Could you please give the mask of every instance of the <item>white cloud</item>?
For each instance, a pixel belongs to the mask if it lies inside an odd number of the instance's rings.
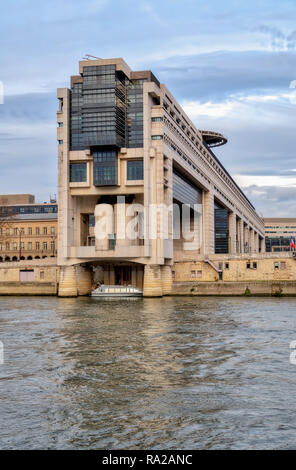
[[[150,18],[156,23],[162,26],[165,24],[163,20],[156,12],[152,5],[148,2],[144,2],[142,5],[142,9],[145,13],[149,14]]]
[[[191,119],[198,118],[202,116],[206,116],[214,118],[221,118],[221,117],[237,115],[244,116],[251,113],[258,113],[254,106],[256,103],[261,104],[279,104],[281,103],[296,104],[296,90],[288,93],[279,93],[264,95],[255,95],[239,96],[232,94],[228,99],[223,102],[219,102],[217,103],[210,101],[203,103],[199,101],[183,101],[182,105],[185,111]]]
[[[214,103],[209,101],[205,103],[202,103],[198,101],[187,101],[183,102],[182,107],[191,119],[196,118],[202,116],[219,117],[223,117],[230,114],[233,114],[239,106],[238,102],[228,100],[221,103]]]
[[[239,185],[243,187],[247,187],[255,185],[259,187],[269,186],[286,188],[290,187],[296,187],[296,177],[287,177],[276,175],[247,175],[237,174],[233,176],[235,180]]]

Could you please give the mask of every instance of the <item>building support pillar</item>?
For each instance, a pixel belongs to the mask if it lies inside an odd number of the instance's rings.
[[[259,241],[260,253],[265,253],[266,251],[265,238],[263,238],[259,237]]]
[[[250,251],[250,238],[249,227],[246,223],[244,226],[244,253],[249,253]]]
[[[237,242],[236,244],[237,236],[237,230],[236,215],[234,212],[230,212],[232,213],[229,213],[229,248],[228,250],[230,254],[236,254],[237,250]]]
[[[254,235],[254,248],[256,253],[260,252],[259,251],[259,235],[257,231]]]
[[[161,269],[160,265],[145,265],[144,270],[143,296],[144,297],[160,297],[163,295],[162,286],[162,282]]]
[[[162,289],[162,293],[163,295],[167,295],[171,293],[172,287],[172,271],[171,266],[167,265],[163,265],[165,266],[161,266],[161,277]]]
[[[74,266],[61,266],[60,268],[59,285],[58,296],[63,297],[76,297],[78,294],[77,288],[76,271],[76,267]]]
[[[254,253],[255,249],[255,244],[254,229],[251,228],[250,231],[250,252],[253,253]]]
[[[203,212],[203,234],[202,253],[206,256],[215,253],[215,221],[214,200],[214,196],[213,191],[203,191],[203,198],[202,202]]]
[[[238,223],[239,242],[239,253],[242,254],[244,253],[244,223],[242,219],[240,219]]]
[[[82,296],[85,295],[90,295],[92,288],[92,277],[90,268],[79,265],[80,266],[76,266],[76,273],[77,287],[78,295]]]

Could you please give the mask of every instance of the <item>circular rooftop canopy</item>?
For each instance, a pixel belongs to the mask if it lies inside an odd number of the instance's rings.
[[[210,131],[200,130],[202,131],[200,131],[205,142],[210,148],[219,146],[224,145],[227,143],[227,138],[222,135],[221,133]]]

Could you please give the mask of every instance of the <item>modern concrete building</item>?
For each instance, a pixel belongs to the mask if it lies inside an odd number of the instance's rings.
[[[291,236],[296,244],[296,218],[264,218],[265,229],[266,239],[265,237],[266,247],[266,252],[278,252],[291,251],[290,242]]]
[[[34,195],[0,195],[0,262],[41,259],[44,259],[49,257],[56,258],[57,254],[57,211],[57,202],[45,203],[36,203]]]
[[[264,253],[264,224],[252,205],[213,152],[214,147],[225,144],[227,140],[221,133],[197,129],[165,86],[149,71],[132,71],[122,59],[82,60],[79,64],[79,75],[71,77],[70,89],[58,89],[59,110],[57,114],[59,227],[58,234],[58,263],[61,267],[59,295],[64,296],[89,293],[92,283],[102,281],[106,284],[130,284],[142,288],[145,296],[159,296],[169,293],[172,285],[172,267],[175,261],[208,260],[215,254]],[[136,237],[130,233],[133,218],[136,214],[137,220]],[[102,228],[104,220],[107,237],[101,240],[97,226]],[[113,209],[108,213],[107,206]]]

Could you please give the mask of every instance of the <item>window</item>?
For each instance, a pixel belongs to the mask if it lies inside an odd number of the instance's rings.
[[[286,269],[286,262],[281,262],[281,266],[280,264],[281,268],[282,269]]]
[[[172,278],[174,281],[175,277],[175,271],[172,271]]]
[[[246,263],[246,268],[249,269],[251,269],[251,263],[249,262]]]
[[[127,161],[127,180],[143,180],[143,160],[134,160],[136,161],[131,160],[129,161]]]
[[[9,236],[10,234],[10,230],[8,227],[6,230],[6,235]]]
[[[93,153],[93,177],[94,185],[97,186],[113,185],[117,184],[117,155],[116,151],[99,151]]]
[[[36,248],[36,250],[40,250],[40,242],[36,242],[35,246]]]
[[[51,241],[51,249],[54,253],[55,247],[55,242],[53,241]]]
[[[152,140],[162,140],[163,138],[163,136],[161,135],[154,135],[150,138],[152,138]]]
[[[51,234],[54,235],[55,233],[55,227],[51,227]]]
[[[36,227],[35,231],[36,229],[36,235],[39,235],[40,233],[40,228],[38,227]]]
[[[58,140],[58,144],[61,145],[63,144],[63,140]]]
[[[152,117],[152,122],[162,122],[163,120],[163,118],[161,117]]]
[[[28,242],[28,250],[31,251],[32,249],[32,242]]]
[[[47,250],[47,242],[43,242],[43,250]]]
[[[33,282],[34,280],[34,270],[20,270],[20,282]]]
[[[86,163],[74,163],[70,164],[70,182],[86,182],[87,180]]]
[[[58,125],[58,127],[63,127],[63,122],[59,122]]]
[[[47,235],[47,227],[43,227],[43,234],[46,235]]]
[[[229,269],[229,263],[225,263],[225,269]]]
[[[2,243],[0,243],[0,251],[2,251]]]
[[[6,243],[6,250],[9,251],[10,249],[10,244],[8,243]]]
[[[257,269],[257,262],[253,262],[253,269]]]
[[[17,244],[15,241],[13,244],[13,250],[16,251],[17,251]]]
[[[40,279],[44,279],[44,271],[40,271]]]
[[[23,234],[24,236],[25,232],[24,228],[21,228],[20,230],[22,236]]]
[[[24,250],[24,242],[21,242],[20,245],[21,250]]]
[[[191,278],[195,278],[196,276],[196,271],[191,271]]]
[[[223,268],[223,263],[219,262],[218,264],[218,268],[221,272]]]
[[[197,271],[196,276],[198,278],[202,278],[202,271]]]
[[[32,227],[28,227],[28,235],[32,235]]]
[[[274,262],[274,269],[279,269],[279,263],[278,262]]]
[[[14,228],[14,235],[17,236],[18,234],[18,229],[16,228]]]
[[[2,236],[2,228],[0,228],[0,236]]]

